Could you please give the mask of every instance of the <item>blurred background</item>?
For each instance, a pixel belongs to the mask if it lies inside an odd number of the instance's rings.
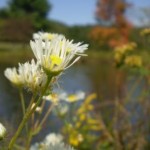
[[[21,112],[19,98],[17,90],[13,88],[7,79],[5,78],[3,73],[6,67],[17,66],[18,62],[24,62],[34,57],[30,47],[29,42],[32,38],[32,34],[35,32],[41,31],[64,34],[67,38],[72,39],[76,42],[89,43],[89,48],[87,51],[88,56],[81,59],[79,63],[66,71],[59,81],[60,87],[62,89],[69,93],[73,93],[80,90],[85,92],[87,95],[94,92],[97,96],[96,101],[97,106],[94,111],[101,115],[104,119],[102,123],[106,123],[106,127],[108,127],[108,131],[103,135],[102,131],[97,133],[99,135],[96,143],[100,143],[100,150],[112,150],[112,139],[107,135],[113,131],[114,127],[112,121],[109,125],[108,119],[114,110],[112,105],[108,104],[116,103],[118,110],[117,114],[121,109],[120,105],[114,100],[118,99],[122,102],[124,97],[131,91],[133,85],[138,79],[139,75],[132,76],[128,80],[128,72],[126,71],[119,70],[115,67],[114,56],[114,50],[116,47],[125,45],[131,42],[136,43],[137,47],[136,49],[138,54],[143,57],[147,64],[149,63],[150,53],[150,47],[149,32],[145,37],[141,36],[141,31],[146,28],[150,28],[150,0],[82,0],[73,1],[69,0],[1,0],[0,3],[0,122],[4,122],[11,132],[8,138],[10,138],[15,129],[18,125],[22,117],[18,112]],[[145,114],[141,113],[143,109],[139,108],[132,115],[136,112],[138,115],[131,118],[130,124],[138,122],[137,130],[128,129],[123,126],[123,133],[119,131],[114,130],[114,138],[117,146],[116,150],[136,150],[149,149],[149,136],[150,122]],[[149,87],[145,79],[138,82],[138,86],[130,96],[131,103],[127,105],[127,110],[129,111],[133,109],[130,105],[139,96],[138,94],[144,89]],[[137,120],[143,115],[147,122],[146,127],[147,130],[142,130],[141,124]],[[38,138],[41,139],[48,131],[48,124]],[[146,104],[144,103],[143,107],[149,109],[148,105],[150,104],[146,100]],[[136,139],[136,141],[132,141],[132,143],[127,144],[129,139]],[[56,131],[59,129],[53,128],[49,131]],[[142,148],[136,143],[140,142],[143,147]],[[79,149],[89,150],[83,146]],[[143,132],[137,133],[138,128]],[[129,137],[129,132],[134,134]],[[133,107],[137,107],[137,102]],[[125,113],[121,115],[125,118]],[[120,122],[116,124],[122,125],[122,123]],[[110,112],[106,111],[108,107]],[[126,137],[122,136],[127,133]],[[148,111],[145,113],[148,115]],[[121,116],[118,116],[119,120]]]

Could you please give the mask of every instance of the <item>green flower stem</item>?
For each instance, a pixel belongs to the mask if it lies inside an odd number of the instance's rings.
[[[22,89],[19,89],[20,99],[21,99],[21,103],[23,114],[24,115],[25,115],[25,111],[26,111],[25,107],[25,103]]]
[[[34,128],[34,120],[35,114],[34,112],[31,116],[31,123]]]
[[[28,107],[27,111],[29,111],[31,109],[32,105],[33,104],[36,97],[37,93],[33,93],[33,95],[29,104]]]
[[[42,113],[45,105],[46,100],[45,99],[42,103],[41,107],[41,111]]]
[[[16,141],[16,140],[20,134],[24,126],[32,114],[35,110],[37,106],[41,103],[43,95],[44,95],[46,91],[53,76],[49,76],[46,84],[44,89],[41,94],[34,106],[31,110],[27,111],[24,117],[17,130],[15,134],[12,138],[8,146],[8,150],[12,150],[13,147]]]
[[[26,150],[29,150],[30,149],[30,145],[32,138],[32,132],[30,130],[29,135],[27,141]]]
[[[45,105],[45,101],[44,99],[41,105],[41,111],[42,113]],[[39,119],[35,122],[34,127],[35,128],[38,126],[40,119]]]
[[[23,117],[24,116],[26,112],[25,103],[25,102],[22,89],[20,87],[19,91],[21,102],[22,109],[23,113]],[[25,127],[26,129],[26,133],[28,133],[28,127],[26,123]]]

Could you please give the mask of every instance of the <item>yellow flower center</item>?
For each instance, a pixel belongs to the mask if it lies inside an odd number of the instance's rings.
[[[71,102],[77,101],[77,96],[73,94],[72,94],[68,96],[68,100]]]
[[[54,38],[54,35],[50,34],[48,34],[48,39],[51,40]]]
[[[13,81],[13,83],[17,85],[21,84],[20,78],[19,75],[15,75],[17,76],[14,76]]]
[[[59,56],[53,55],[50,56],[51,63],[51,67],[50,68],[52,69],[56,66],[60,65],[62,62],[62,60]]]

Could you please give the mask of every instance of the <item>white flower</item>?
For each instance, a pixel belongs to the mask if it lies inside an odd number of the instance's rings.
[[[76,150],[74,148],[69,145],[65,145],[64,143],[60,143],[53,145],[49,145],[44,149],[42,150]]]
[[[64,116],[68,111],[69,113],[69,106],[66,104],[62,104],[64,103],[57,105],[53,111],[54,113],[59,115]]]
[[[81,100],[83,100],[85,97],[85,93],[83,91],[79,91],[73,94],[67,94],[66,92],[66,96],[64,93],[64,97],[62,96],[60,94],[60,97],[62,97],[62,101],[63,100],[70,103],[75,102]]]
[[[43,99],[51,102],[57,105],[59,101],[59,98],[57,94],[48,94],[50,95],[43,96]]]
[[[64,137],[60,134],[50,133],[50,134],[46,136],[44,142],[46,145],[51,145],[49,144],[54,145],[55,145],[62,142],[63,138]]]
[[[0,122],[0,140],[1,140],[5,137],[6,133],[6,129]]]
[[[65,145],[62,141],[61,143],[58,143],[54,145],[50,144],[51,145],[44,145],[44,143],[37,143],[31,146],[30,150],[76,150],[74,148],[69,145]]]
[[[44,99],[48,101],[50,101],[54,103],[58,104],[59,101],[65,101],[70,103],[82,100],[85,98],[85,92],[81,91],[78,91],[72,94],[70,94],[64,91],[60,91],[62,92],[55,94],[57,93],[53,94],[55,93],[51,94],[47,95],[48,96],[43,96],[43,100]]]
[[[23,64],[19,64],[19,65],[18,69],[14,68],[7,68],[4,72],[5,76],[15,85],[20,86],[22,86],[29,89],[30,90],[35,91],[33,90],[38,90],[42,89],[45,85],[47,80],[47,76],[46,75],[39,65],[40,64],[36,63],[33,59],[31,62],[32,63],[27,62]]]
[[[47,135],[45,139],[44,140],[44,141],[37,143],[36,143],[30,147],[30,150],[74,150],[71,146],[67,145],[64,144],[62,140],[63,140],[63,136],[61,134],[49,133],[51,134]]]
[[[83,45],[80,44],[82,43],[73,44],[72,42],[74,41],[70,41],[64,38],[58,38],[60,37],[56,38],[55,38],[50,41],[46,40],[43,46],[43,42],[41,38],[38,38],[40,39],[34,41],[30,41],[30,44],[34,54],[36,58],[40,63],[44,70],[47,74],[53,73],[53,75],[58,75],[59,73],[73,65],[74,63],[80,59],[80,56],[76,57],[77,53],[79,56],[83,51],[87,49],[88,45],[87,44]]]
[[[80,142],[82,142],[84,139],[82,134],[78,134],[78,136],[77,137]]]
[[[64,36],[65,35],[54,33],[42,32],[38,32],[33,34],[33,39],[36,40],[41,39],[45,41],[47,40],[51,40],[55,38],[59,37],[63,38]]]
[[[7,78],[8,79],[15,85],[18,86],[22,86],[24,82],[24,80],[20,74],[19,73],[17,69],[15,68],[7,68],[4,72],[4,74]]]
[[[23,77],[24,81],[24,86],[28,88],[28,89],[33,91],[42,89],[45,85],[47,80],[47,77],[45,73],[44,73],[37,62],[36,64],[34,60],[32,60],[31,63],[27,62],[23,64],[19,64],[19,68],[18,69],[19,74]]]

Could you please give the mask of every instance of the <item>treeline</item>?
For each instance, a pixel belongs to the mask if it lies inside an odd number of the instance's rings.
[[[115,39],[115,32],[109,33],[109,31],[111,32],[110,28],[102,29],[105,27],[100,27],[103,32],[98,33],[98,31],[94,31],[95,26],[88,25],[86,26],[68,26],[62,23],[56,21],[50,20],[44,20],[42,28],[45,24],[44,30],[43,28],[37,29],[36,30],[35,25],[30,18],[26,17],[20,18],[21,17],[17,18],[0,19],[0,41],[3,42],[14,42],[18,43],[19,42],[24,43],[29,42],[29,41],[32,37],[33,32],[42,31],[56,33],[64,34],[67,38],[72,39],[74,39],[75,42],[82,41],[86,43],[89,43],[90,47],[90,49],[99,50],[108,50],[113,48],[108,44],[109,38],[114,39]],[[144,46],[145,39],[142,38],[140,34],[142,28],[132,28],[131,33],[130,31],[129,41],[133,41],[137,43],[142,49]],[[95,32],[93,37],[93,31]],[[36,21],[37,25],[38,27],[38,21],[37,23]]]
[[[48,0],[35,0],[37,1],[29,0],[8,0],[8,5],[4,8],[0,8],[0,42],[9,42],[24,43],[28,42],[32,37],[32,33],[40,31],[64,34],[68,39],[74,39],[75,42],[82,41],[89,44],[89,49],[100,50],[107,50],[111,49],[116,46],[121,44],[125,44],[130,41],[134,41],[142,47],[144,46],[144,42],[141,38],[140,34],[139,34],[141,29],[134,28],[129,25],[124,25],[127,23],[118,22],[118,24],[114,25],[113,24],[109,27],[104,25],[97,25],[89,26],[91,25],[83,26],[68,26],[60,22],[54,21],[48,19],[48,14],[51,10],[52,6]],[[105,9],[101,15],[101,12],[98,16],[105,14]],[[124,16],[124,12],[122,12],[120,16]],[[105,3],[106,7],[109,4]],[[117,10],[118,8],[112,8]],[[126,20],[123,18],[123,22]],[[120,19],[116,19],[116,21],[118,20]]]
[[[32,34],[35,32],[41,31],[48,32],[63,34],[70,39],[74,39],[76,42],[80,41],[84,41],[89,43],[90,41],[89,33],[90,33],[93,26],[68,26],[62,23],[56,21],[50,20],[45,20],[44,24],[43,22],[41,28],[36,28],[35,29],[35,25],[31,18],[26,17],[20,18],[20,17],[18,18],[12,18],[4,19],[0,19],[0,41],[3,42],[27,42],[32,38]],[[38,22],[37,20],[37,24],[36,26],[38,26]]]

